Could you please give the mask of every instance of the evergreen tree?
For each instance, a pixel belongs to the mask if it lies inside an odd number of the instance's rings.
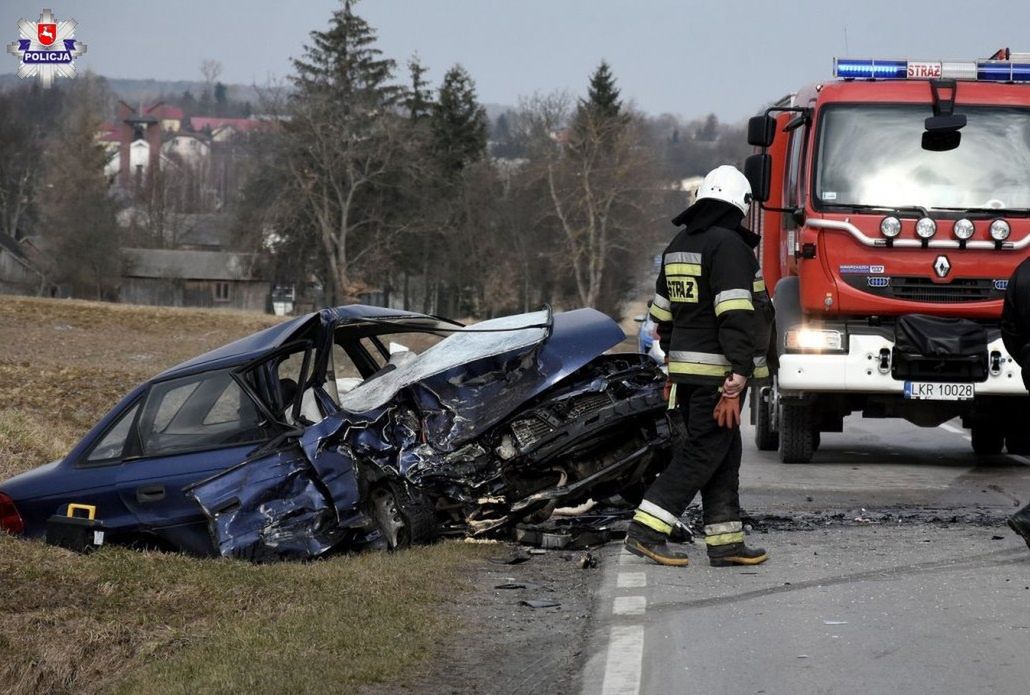
[[[711,112],[706,118],[704,124],[698,131],[696,139],[703,142],[714,142],[718,139],[719,131],[719,124],[717,116]]]
[[[45,153],[42,204],[44,236],[52,247],[55,266],[51,271],[55,279],[70,286],[76,296],[100,299],[114,299],[121,272],[120,238],[115,218],[115,204],[109,195],[108,186],[103,170],[107,157],[95,138],[104,110],[104,85],[88,74],[71,85],[61,122]]]
[[[395,66],[394,61],[382,57],[382,52],[375,47],[376,31],[362,18],[354,13],[353,8],[358,0],[343,0],[342,7],[333,13],[328,31],[311,31],[311,43],[305,47],[304,58],[292,60],[296,73],[293,79],[300,95],[327,94],[341,100],[340,106],[349,111],[358,104],[367,111],[395,104],[401,95],[398,87],[390,84]]]
[[[196,113],[197,105],[197,100],[189,89],[188,89],[183,92],[182,98],[180,98],[179,102],[184,112],[186,118]]]
[[[378,260],[386,253],[391,231],[396,225],[392,203],[400,177],[399,170],[405,165],[404,148],[406,144],[396,109],[404,90],[391,83],[394,66],[375,45],[375,30],[353,11],[355,0],[343,0],[341,8],[333,13],[326,31],[314,31],[302,58],[293,61],[296,72],[289,110],[290,120],[284,127],[283,167],[289,178],[279,203],[295,217],[304,234],[313,236],[316,243],[303,245],[316,251],[320,274],[330,302],[353,299],[364,282],[378,282]]]
[[[217,82],[214,87],[214,91],[215,111],[217,116],[225,116],[226,114],[228,101],[228,90],[225,84],[221,82]]]
[[[511,128],[508,119],[507,114],[501,113],[497,118],[494,125],[493,138],[498,141],[503,142],[508,142],[511,137]]]
[[[602,60],[590,78],[587,98],[579,100],[573,119],[573,132],[572,145],[574,149],[582,147],[586,142],[593,142],[601,146],[617,137],[618,133],[630,120],[630,115],[623,113],[620,91],[616,86],[615,79],[607,62]]]
[[[460,173],[466,166],[481,159],[485,153],[487,140],[487,121],[485,109],[478,103],[473,80],[463,66],[455,65],[445,75],[439,91],[439,98],[431,116],[433,154],[445,175],[450,176]]]
[[[432,95],[428,81],[423,77],[429,69],[422,65],[416,54],[408,61],[410,84],[402,100],[402,105],[412,122],[421,121],[430,116],[433,106]]]
[[[592,75],[588,89],[588,99],[580,101],[580,108],[590,109],[594,114],[603,118],[616,118],[620,116],[621,112],[620,90],[615,86],[615,79],[607,62],[602,60],[598,67]]]

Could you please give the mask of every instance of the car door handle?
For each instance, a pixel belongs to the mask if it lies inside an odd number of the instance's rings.
[[[152,485],[150,486],[144,486],[136,488],[136,498],[138,503],[148,503],[157,502],[163,500],[165,496],[165,487],[162,485]]]

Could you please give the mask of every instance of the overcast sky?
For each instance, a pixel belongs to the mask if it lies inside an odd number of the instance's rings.
[[[460,61],[472,74],[483,102],[515,105],[520,95],[563,88],[581,95],[590,72],[603,57],[611,64],[625,97],[644,111],[696,117],[712,111],[728,122],[750,115],[760,106],[811,81],[830,79],[833,56],[939,59],[984,58],[1002,46],[1030,53],[1030,1],[928,0],[812,0],[775,2],[748,0],[363,0],[356,8],[378,31],[380,49],[402,64],[417,51],[436,83],[448,66]],[[78,39],[89,46],[80,66],[112,78],[200,79],[200,60],[211,57],[224,64],[223,82],[265,84],[270,76],[281,78],[290,73],[290,58],[301,55],[310,30],[325,28],[336,0],[64,0],[0,0],[0,35],[4,46],[18,38],[17,19],[37,20],[42,5],[50,7],[58,20],[69,18],[79,21]],[[15,72],[17,60],[5,52],[0,58],[0,72]]]

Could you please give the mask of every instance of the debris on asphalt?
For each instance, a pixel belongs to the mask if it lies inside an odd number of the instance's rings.
[[[589,552],[579,558],[578,564],[581,569],[596,568],[598,565],[598,559]]]
[[[548,599],[530,599],[520,601],[520,604],[532,608],[543,608],[560,607],[560,602]]]
[[[517,551],[511,555],[494,557],[489,558],[489,562],[496,564],[511,565],[521,564],[530,560],[529,555],[520,551]]]

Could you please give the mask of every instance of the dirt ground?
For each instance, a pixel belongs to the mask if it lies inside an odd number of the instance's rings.
[[[382,695],[399,692],[427,695],[521,695],[578,692],[592,610],[592,597],[600,581],[600,567],[581,567],[581,561],[589,551],[545,551],[541,554],[528,554],[526,548],[509,544],[497,544],[497,552],[484,559],[478,559],[469,567],[473,588],[455,597],[447,609],[463,626],[462,634],[440,636],[446,645],[441,656],[422,674],[401,686],[371,688],[361,691],[365,695]],[[537,600],[558,602],[556,607],[534,608],[521,603]],[[516,556],[529,558],[520,564],[500,564]]]

